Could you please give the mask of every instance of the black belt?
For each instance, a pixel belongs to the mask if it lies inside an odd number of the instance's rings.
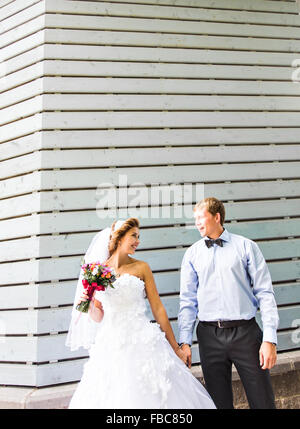
[[[219,321],[200,321],[199,323],[204,326],[216,326],[220,328],[231,328],[241,326],[248,323],[252,323],[251,322],[256,319],[253,316],[253,318],[248,320],[242,319],[238,320],[226,321],[217,320]]]

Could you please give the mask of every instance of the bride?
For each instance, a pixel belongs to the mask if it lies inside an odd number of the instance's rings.
[[[104,291],[96,291],[90,305],[88,314],[79,313],[75,308],[78,303],[88,299],[81,284],[82,276],[79,277],[70,326],[66,343],[73,351],[82,346],[89,349],[89,359],[84,365],[82,378],[69,404],[69,408],[144,409],[185,409],[216,408],[210,396],[203,386],[192,374],[185,361],[185,356],[175,339],[166,311],[160,299],[150,267],[146,262],[135,259],[128,255],[133,255],[139,244],[139,221],[135,217],[126,220],[114,222],[111,227],[99,232],[92,241],[85,256],[85,263],[99,261],[113,268],[117,278],[114,283],[114,288],[108,288]],[[151,323],[146,314],[145,296],[149,301],[156,323]]]

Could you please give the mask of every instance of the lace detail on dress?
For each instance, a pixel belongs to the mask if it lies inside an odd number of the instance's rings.
[[[144,352],[142,357],[136,356],[137,374],[141,390],[145,394],[151,392],[161,397],[161,408],[165,407],[168,392],[171,388],[171,384],[167,375],[169,371],[174,364],[170,358],[170,346],[165,337],[165,333],[162,331],[157,323],[151,323],[146,316],[146,305],[144,297],[144,282],[137,277],[129,274],[122,274],[114,283],[114,288],[110,288],[105,291],[100,291],[96,293],[95,298],[102,302],[104,313],[103,324],[101,332],[108,329],[114,333],[113,343],[115,349],[125,348],[131,345],[139,345],[148,350],[148,360]],[[159,345],[162,341],[167,342],[166,347],[162,348]],[[159,347],[162,349],[157,353]]]
[[[103,291],[96,292],[95,297],[102,302],[104,313],[103,321],[99,323],[94,343],[90,349],[90,358],[85,364],[82,378],[71,401],[70,408],[149,408],[153,409],[170,408],[200,408],[207,405],[211,409],[211,400],[201,385],[174,352],[161,329],[157,323],[151,323],[146,314],[147,309],[144,297],[145,283],[137,277],[129,274],[122,274],[114,283],[114,287]]]

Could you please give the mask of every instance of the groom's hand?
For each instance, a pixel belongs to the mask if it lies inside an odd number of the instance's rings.
[[[276,345],[266,341],[264,341],[261,346],[259,352],[260,365],[262,369],[271,369],[276,363],[277,358]]]
[[[185,362],[188,367],[191,368],[191,357],[192,359],[191,349],[189,345],[187,344],[183,344],[181,347],[182,350],[185,356],[186,360],[186,362]]]

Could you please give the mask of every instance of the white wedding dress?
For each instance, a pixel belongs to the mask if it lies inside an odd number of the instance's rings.
[[[136,276],[129,274],[122,274],[114,283],[114,289],[109,287],[108,290],[96,292],[95,298],[102,302],[104,313],[103,321],[98,324],[95,340],[90,349],[90,358],[84,366],[83,376],[69,404],[69,408],[126,409],[201,409],[216,408],[210,396],[203,386],[192,374],[190,370],[175,353],[157,323],[151,323],[146,314],[147,309],[145,301],[144,282]]]

